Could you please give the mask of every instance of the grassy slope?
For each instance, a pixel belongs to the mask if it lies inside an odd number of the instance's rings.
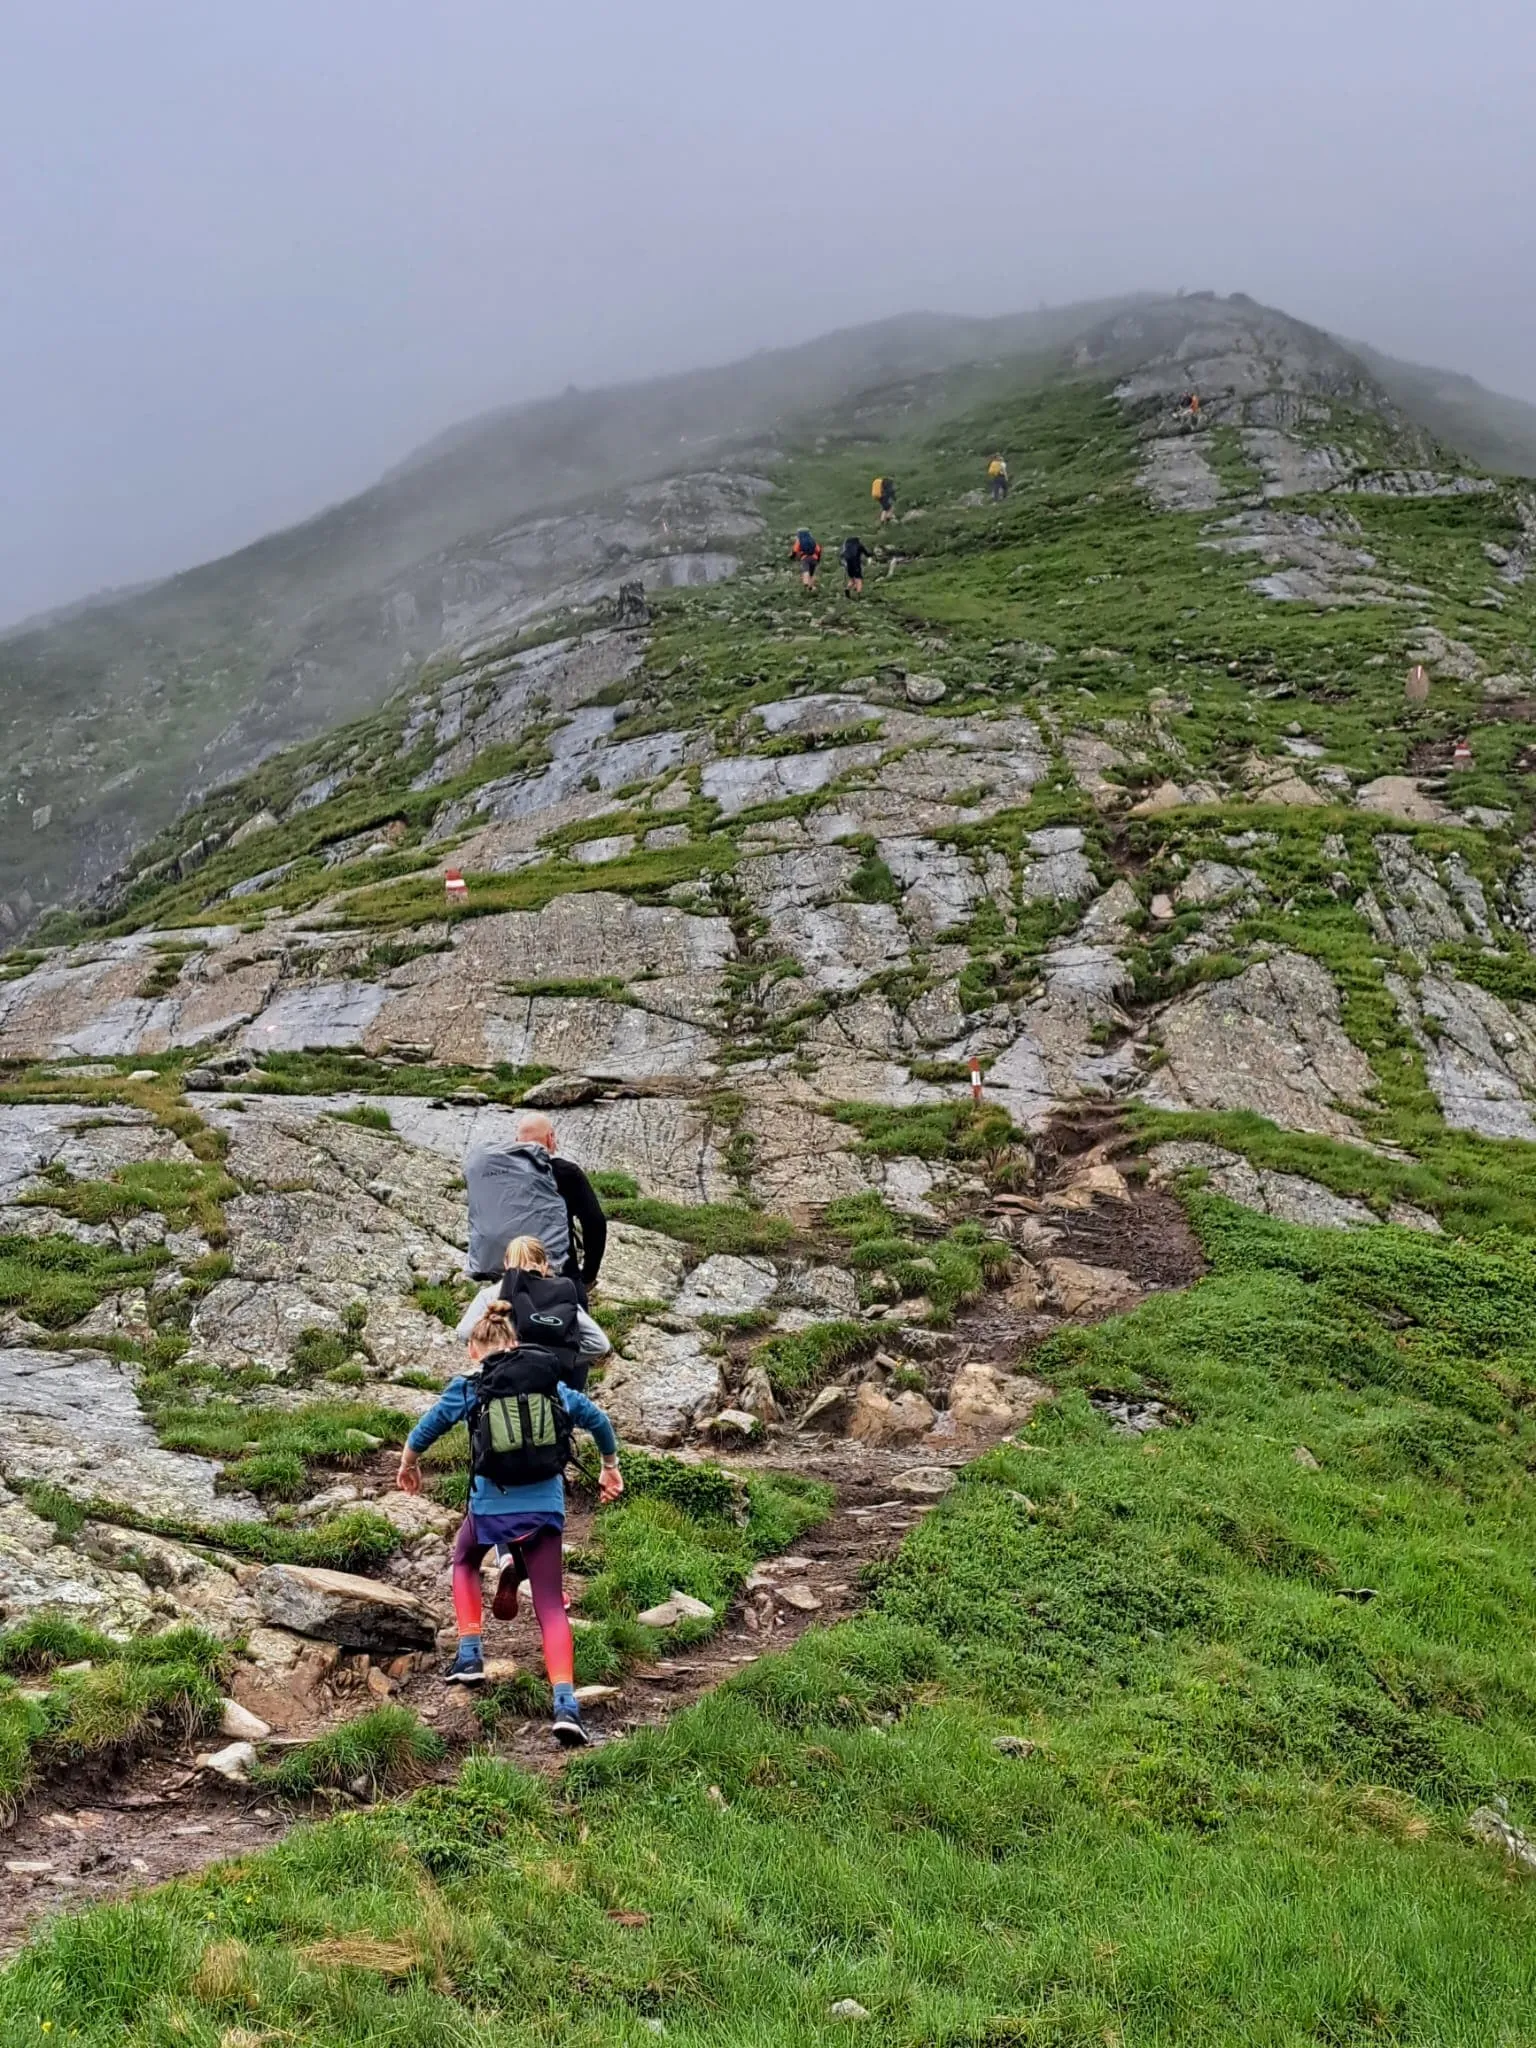
[[[1020,1444],[986,1458],[871,1586],[869,1614],[762,1664],[672,1724],[580,1761],[554,1797],[489,1760],[470,1765],[457,1788],[302,1833],[264,1860],[61,1926],[0,1981],[0,2018],[15,2034],[158,2048],[264,2035],[332,2048],[399,2039],[435,2048],[647,2040],[789,2043],[845,2036],[828,2005],[852,1995],[874,2014],[867,2038],[918,2044],[1481,2044],[1525,2041],[1536,1980],[1532,1888],[1464,1834],[1469,1809],[1499,1795],[1527,1828],[1536,1822],[1531,1521],[1536,1273],[1524,1149],[1446,1134],[1382,993],[1384,957],[1330,881],[1342,832],[1353,886],[1369,878],[1359,814],[1233,807],[1149,821],[1118,848],[1150,885],[1250,823],[1275,836],[1247,853],[1284,905],[1240,941],[1279,940],[1323,957],[1343,976],[1346,1026],[1377,1065],[1379,1131],[1414,1143],[1417,1167],[1277,1133],[1251,1119],[1157,1120],[1385,1202],[1400,1194],[1439,1210],[1455,1235],[1309,1233],[1191,1196],[1213,1271],[1197,1288],[1056,1344],[1033,1364],[1064,1389]],[[934,508],[899,534],[912,559],[835,633],[799,631],[792,594],[757,583],[668,606],[651,655],[650,714],[733,719],[745,703],[904,658],[985,696],[1038,697],[1020,642],[1052,643],[1046,706],[1143,721],[1154,687],[1179,699],[1167,720],[1195,766],[1230,774],[1297,724],[1363,773],[1400,769],[1415,738],[1474,727],[1479,800],[1531,812],[1518,754],[1536,729],[1484,724],[1476,695],[1449,684],[1405,720],[1399,666],[1411,617],[1260,605],[1238,565],[1199,549],[1199,520],[1151,515],[1133,486],[1130,433],[1100,388],[1067,384],[1015,395],[900,451],[904,501]],[[1481,541],[1508,532],[1506,499],[1356,505],[1371,544],[1408,574],[1433,572],[1436,624],[1511,663],[1531,629],[1528,598],[1484,612]],[[829,537],[866,490],[872,451],[852,441],[795,462],[793,499]],[[1142,1443],[1111,1435],[1086,1393],[1155,1391],[1184,1421]],[[1001,510],[953,508],[995,441],[1016,453],[1016,494]],[[978,968],[1025,983],[1047,931],[974,934]],[[1459,845],[1490,887],[1514,858],[1512,837],[1423,831],[1424,846]],[[999,840],[1063,814],[1097,823],[1069,788],[1046,786],[1026,813],[984,827]],[[1167,940],[1150,940],[1134,961],[1146,991],[1177,985]],[[1150,779],[1187,770],[1142,725]],[[996,1750],[999,1733],[1035,1744],[1029,1756]]]
[[[874,1583],[869,1615],[765,1662],[672,1724],[579,1762],[555,1799],[497,1765],[474,1763],[455,1789],[302,1833],[270,1857],[59,1927],[0,1982],[0,2021],[28,2040],[44,2019],[84,2043],[215,2043],[233,2025],[334,2048],[400,2038],[431,2048],[643,2040],[651,2017],[679,2042],[836,2040],[829,2004],[852,1995],[876,2016],[871,2038],[903,2043],[1435,2043],[1519,2042],[1536,1985],[1533,1893],[1461,1833],[1467,1807],[1501,1789],[1528,1818],[1536,1771],[1529,1463],[1536,1437],[1510,1395],[1528,1396],[1536,1262],[1526,1245],[1477,1248],[1386,1230],[1358,1239],[1282,1228],[1211,1203],[1198,1216],[1215,1271],[1198,1289],[1058,1343],[1047,1363],[1068,1390],[1025,1441],[986,1458]],[[1145,1443],[1113,1437],[1077,1389],[1152,1385],[1188,1419]],[[1000,1753],[997,1734],[1023,1735],[1033,1754]]]

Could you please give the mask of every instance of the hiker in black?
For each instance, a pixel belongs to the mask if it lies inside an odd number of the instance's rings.
[[[871,553],[859,538],[851,536],[844,541],[841,552],[845,575],[845,596],[861,596],[863,589],[863,565]]]
[[[887,475],[875,480],[874,494],[879,506],[880,524],[889,523],[894,517],[894,506],[896,491],[895,481]]]

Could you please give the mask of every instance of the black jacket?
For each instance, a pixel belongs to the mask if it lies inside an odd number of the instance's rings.
[[[579,1166],[557,1154],[552,1160],[555,1183],[564,1201],[571,1221],[571,1248],[565,1266],[567,1275],[589,1287],[596,1283],[606,1245],[607,1221],[597,1196],[585,1174]]]

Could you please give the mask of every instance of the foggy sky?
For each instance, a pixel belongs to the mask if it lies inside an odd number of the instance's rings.
[[[645,0],[6,0],[0,11],[0,619],[211,557],[361,487],[433,431],[483,407],[553,389],[714,361],[903,309],[990,313],[1137,288],[1244,289],[1303,317],[1536,400],[1536,41],[1527,0],[1195,0],[1168,9],[1140,0],[907,0],[771,7]]]

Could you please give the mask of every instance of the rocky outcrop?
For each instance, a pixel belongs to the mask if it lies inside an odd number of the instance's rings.
[[[1486,1137],[1536,1139],[1536,1005],[1505,1002],[1478,986],[1427,973],[1416,988],[1394,974],[1387,982],[1423,1057],[1426,1079],[1450,1128],[1472,1131]]]
[[[1349,1108],[1360,1106],[1374,1084],[1370,1064],[1341,1028],[1339,994],[1325,968],[1303,955],[1283,952],[1175,1003],[1165,1014],[1159,1027],[1165,1062],[1143,1090],[1146,1101],[1163,1108],[1251,1110],[1288,1129],[1345,1137],[1359,1135]]]

